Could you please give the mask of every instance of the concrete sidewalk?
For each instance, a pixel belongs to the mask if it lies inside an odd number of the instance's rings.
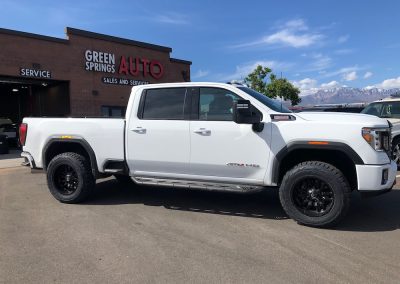
[[[24,162],[24,158],[21,158],[20,153],[22,152],[19,150],[10,150],[10,153],[8,154],[4,154],[0,155],[0,169],[3,168],[10,168],[17,167],[21,166],[21,163]]]

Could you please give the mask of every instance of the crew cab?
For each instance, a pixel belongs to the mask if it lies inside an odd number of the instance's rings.
[[[105,118],[25,118],[20,128],[20,138],[23,149],[22,155],[32,167],[46,171],[49,190],[56,199],[65,203],[78,203],[87,198],[95,187],[96,178],[114,175],[119,181],[139,184],[247,193],[278,188],[280,201],[286,213],[299,223],[310,226],[325,227],[334,225],[345,215],[349,205],[351,191],[356,190],[363,193],[376,194],[390,191],[395,181],[397,167],[390,157],[390,126],[386,120],[370,115],[343,113],[293,113],[281,104],[245,86],[219,83],[195,83],[152,84],[133,87],[127,107],[125,119]]]

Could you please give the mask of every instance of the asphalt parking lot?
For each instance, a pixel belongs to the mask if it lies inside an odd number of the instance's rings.
[[[119,185],[114,179],[99,180],[92,199],[82,205],[68,205],[59,203],[49,194],[44,174],[31,174],[28,168],[17,167],[0,170],[0,283],[44,283],[53,282],[74,283],[115,282],[119,283],[134,282],[147,283],[160,282],[183,283],[192,282],[267,283],[341,283],[398,283],[400,278],[400,189],[371,199],[362,199],[354,192],[350,211],[346,218],[337,228],[329,230],[304,227],[287,218],[280,205],[276,191],[247,195],[142,187],[136,190]]]

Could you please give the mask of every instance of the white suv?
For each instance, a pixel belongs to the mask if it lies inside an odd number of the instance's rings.
[[[400,169],[400,97],[393,97],[382,100],[376,101],[368,105],[361,113],[373,115],[383,118],[387,119],[392,125],[392,150],[393,158],[397,164]]]

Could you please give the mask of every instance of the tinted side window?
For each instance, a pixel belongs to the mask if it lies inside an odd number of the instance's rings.
[[[199,120],[220,121],[233,121],[233,103],[241,98],[233,93],[229,91],[224,89],[214,88],[200,88],[199,116]]]
[[[184,119],[184,109],[186,88],[166,88],[164,89],[153,89],[147,90],[145,95],[144,102],[143,113],[142,118],[145,119],[170,120],[179,120]]]
[[[400,102],[386,102],[384,106],[381,117],[386,118],[400,118]]]

